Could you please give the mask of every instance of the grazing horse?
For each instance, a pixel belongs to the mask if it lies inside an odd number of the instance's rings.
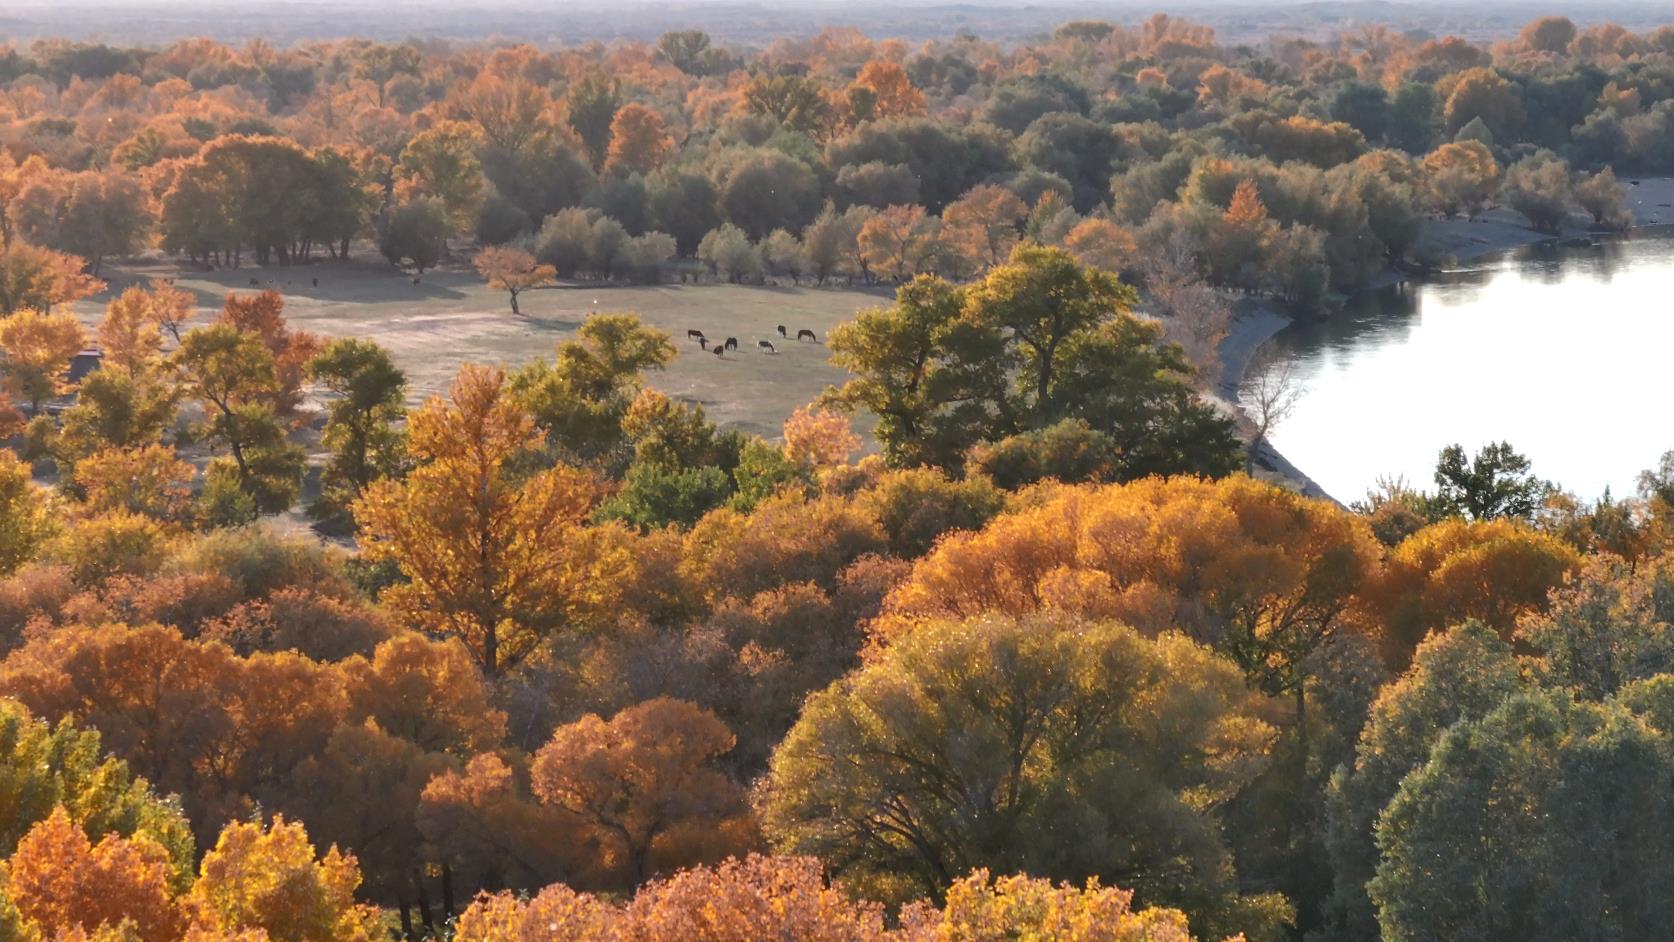
[[[728,337],[725,341],[725,346],[727,350],[736,350],[738,347],[738,340],[734,337]]]
[[[766,340],[758,340],[758,347],[762,350],[768,353],[775,353],[776,349],[772,343]]]
[[[702,340],[706,338],[701,330],[689,329],[687,332],[688,339]]]
[[[788,338],[787,329],[784,325],[778,325],[777,330],[779,334],[782,338]]]
[[[799,329],[797,336],[798,341],[806,340],[813,342],[817,342],[817,338],[814,332],[808,329]]]
[[[706,338],[700,335],[697,339],[700,345],[700,348],[706,350],[708,349],[707,344],[708,342]]]
[[[724,353],[724,347],[721,345],[717,345],[712,351],[716,357],[722,357]]]

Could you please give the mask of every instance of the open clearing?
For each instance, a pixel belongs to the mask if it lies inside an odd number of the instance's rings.
[[[380,262],[331,262],[288,268],[245,268],[204,273],[160,265],[108,266],[101,276],[111,284],[105,293],[76,305],[76,312],[92,327],[112,294],[149,277],[175,277],[179,287],[197,292],[200,308],[197,325],[214,319],[229,291],[248,292],[271,286],[286,296],[286,315],[292,327],[332,337],[358,336],[384,345],[408,375],[413,403],[446,389],[459,366],[467,361],[517,366],[537,358],[551,358],[557,344],[574,337],[581,322],[592,313],[629,312],[670,333],[680,354],[665,372],[650,376],[651,385],[675,397],[702,404],[716,422],[770,438],[778,437],[785,417],[831,385],[843,382],[847,373],[830,364],[824,340],[832,327],[852,318],[858,310],[889,303],[890,291],[712,285],[630,287],[583,283],[527,292],[520,299],[523,316],[512,316],[504,293],[490,291],[474,271],[460,267],[428,272],[414,285],[411,275]],[[740,348],[718,358],[685,337],[688,329],[698,329],[714,341],[736,336]],[[815,330],[820,342],[795,341],[796,331]],[[757,340],[770,340],[779,351],[774,355],[757,350]],[[785,324],[791,339],[780,338],[775,327]]]

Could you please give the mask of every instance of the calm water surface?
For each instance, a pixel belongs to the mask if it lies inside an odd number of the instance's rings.
[[[1272,440],[1287,458],[1339,501],[1358,500],[1380,475],[1403,475],[1407,482],[1430,490],[1437,452],[1450,443],[1463,443],[1471,453],[1484,442],[1506,440],[1532,460],[1535,472],[1589,499],[1609,488],[1618,496],[1634,493],[1635,476],[1674,446],[1674,422],[1669,407],[1674,385],[1674,232],[1664,231],[1591,248],[1532,247],[1429,282],[1368,294],[1329,323],[1293,325],[1274,340],[1293,357],[1306,395]]]

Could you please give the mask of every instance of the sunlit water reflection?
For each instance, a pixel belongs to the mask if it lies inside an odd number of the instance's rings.
[[[1535,472],[1589,499],[1609,488],[1618,496],[1633,493],[1635,477],[1674,445],[1669,408],[1674,375],[1674,234],[1666,231],[1591,247],[1531,247],[1436,280],[1366,295],[1330,322],[1292,325],[1273,340],[1294,355],[1305,396],[1272,440],[1288,459],[1341,501],[1357,499],[1382,475],[1403,475],[1409,483],[1430,489],[1437,452],[1455,441],[1471,450],[1488,441],[1507,440],[1532,460]]]

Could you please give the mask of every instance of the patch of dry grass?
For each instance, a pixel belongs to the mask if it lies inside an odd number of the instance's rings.
[[[409,377],[414,403],[446,389],[461,362],[484,362],[516,366],[539,357],[551,357],[557,344],[572,337],[584,318],[595,312],[632,312],[672,335],[681,355],[651,383],[672,396],[702,403],[716,422],[775,438],[786,416],[846,375],[828,362],[829,352],[823,342],[831,328],[851,318],[860,309],[888,303],[888,291],[714,285],[623,287],[585,284],[528,292],[521,298],[522,317],[512,315],[504,293],[490,292],[476,273],[462,269],[427,272],[416,285],[410,276],[379,262],[349,262],[290,268],[245,269],[202,273],[152,266],[110,268],[104,274],[114,292],[147,277],[174,276],[178,286],[198,293],[201,324],[216,315],[228,291],[246,292],[271,286],[285,294],[287,316],[294,327],[332,337],[359,336],[386,346]],[[739,349],[718,358],[685,338],[688,329],[699,329],[712,339],[738,338]],[[110,292],[78,305],[76,310],[91,327],[100,317]],[[796,342],[797,329],[815,330],[820,343]],[[772,355],[756,349],[759,340],[770,340],[779,351]],[[792,339],[779,338],[776,326],[785,324]]]

